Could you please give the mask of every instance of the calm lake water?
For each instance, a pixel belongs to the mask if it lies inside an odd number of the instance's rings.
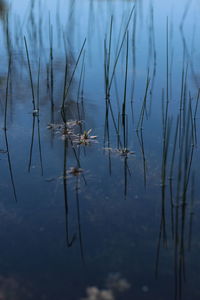
[[[43,300],[114,300],[122,299],[195,300],[200,299],[200,264],[199,255],[200,247],[199,154],[199,126],[200,50],[199,21],[200,1],[112,0],[11,0],[7,2],[0,1],[1,42],[0,49],[0,109],[1,119],[0,168],[1,172],[0,193],[0,300],[32,299]]]

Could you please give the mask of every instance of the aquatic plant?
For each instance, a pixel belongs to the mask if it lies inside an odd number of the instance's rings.
[[[91,141],[95,140],[97,137],[98,136],[91,136],[90,134],[92,130],[93,129],[88,129],[90,130],[84,130],[83,134],[80,135],[80,138],[79,143],[82,144],[87,145],[91,143]]]

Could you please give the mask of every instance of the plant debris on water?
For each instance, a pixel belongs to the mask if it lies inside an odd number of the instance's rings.
[[[86,129],[83,133],[83,134],[80,135],[80,138],[79,143],[82,144],[87,145],[97,138],[97,136],[91,136],[90,134],[92,130],[93,129],[89,129],[87,132]]]
[[[69,121],[65,123],[49,123],[47,127],[49,129],[54,131],[55,133],[60,134],[61,134],[64,139],[68,137],[70,137],[71,138],[73,142],[78,143],[76,144],[88,145],[92,142],[94,142],[97,138],[98,137],[94,135],[90,135],[92,129],[86,130],[85,129],[83,133],[77,133],[76,130],[77,126],[81,126],[82,122],[83,121]]]
[[[67,127],[69,129],[73,129],[77,126],[80,126],[82,123],[82,121],[77,120],[73,121],[75,120],[71,120],[65,123],[49,123],[47,127],[48,129],[56,131],[61,132]]]
[[[135,152],[125,148],[126,149],[122,149],[107,147],[106,147],[102,149],[104,149],[104,150],[115,154],[119,154],[120,156],[124,156],[135,155]]]
[[[48,129],[52,130],[57,134],[61,134],[63,138],[66,138],[68,136],[75,138],[78,138],[79,136],[80,135],[75,133],[76,128],[82,124],[82,121],[73,121],[71,120],[65,123],[49,123],[47,127]]]
[[[1,149],[0,150],[0,154],[6,154],[7,152],[7,150]]]
[[[69,168],[71,169],[67,170],[67,174],[73,175],[74,176],[78,176],[83,173],[83,169],[81,168],[75,167],[71,167]]]

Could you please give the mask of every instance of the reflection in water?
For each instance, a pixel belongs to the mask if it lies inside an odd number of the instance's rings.
[[[7,114],[8,110],[9,92],[9,83],[11,79],[10,79],[12,65],[11,67],[11,59],[9,59],[7,76],[6,83],[6,90],[5,101],[4,118],[4,134],[6,149],[7,156],[9,169],[10,176],[13,190],[15,200],[17,201],[17,198],[15,184],[13,172],[12,168],[12,164],[10,152],[8,139],[7,134]]]
[[[171,235],[174,246],[174,283],[175,287],[174,294],[175,294],[174,299],[182,299],[182,294],[183,284],[186,280],[186,247],[187,241],[186,230],[191,232],[191,217],[189,223],[187,222],[189,212],[188,203],[193,208],[194,198],[194,172],[192,176],[192,180],[190,180],[194,154],[195,141],[194,132],[194,114],[198,100],[198,96],[195,104],[192,104],[192,99],[189,93],[187,97],[185,93],[184,97],[183,108],[183,113],[180,109],[180,115],[178,115],[174,133],[175,131],[172,149],[169,154],[169,148],[172,129],[172,120],[168,115],[168,104],[165,105],[166,109],[165,117],[168,118],[166,122],[164,118],[163,143],[162,174],[162,192],[161,219],[160,226],[156,260],[156,277],[158,276],[159,262],[161,246],[161,241],[163,241],[163,246],[168,249],[169,239],[167,232],[167,205],[166,200],[169,194],[170,200],[171,222]],[[169,188],[166,184],[167,172],[169,172]],[[177,161],[177,168],[174,172],[174,162]],[[191,234],[189,234],[189,243],[191,246]],[[178,144],[178,132],[180,132],[179,140],[181,144]],[[188,197],[188,194],[191,189],[191,197]],[[183,84],[183,89],[187,84],[188,83]],[[182,96],[180,100],[182,102]]]
[[[65,208],[66,232],[66,242],[68,247],[71,247],[74,242],[76,238],[76,234],[73,234],[72,237],[70,237],[69,232],[69,205],[68,200],[67,183],[67,157],[68,143],[67,138],[65,138],[64,145],[64,155],[63,172],[63,182],[64,198]]]
[[[15,200],[17,201],[17,196],[16,192],[15,183],[13,171],[11,157],[9,148],[9,144],[7,134],[7,130],[4,130],[5,138],[6,149],[8,161],[8,163],[10,175],[13,191]]]
[[[22,297],[25,297],[27,299],[32,299],[32,296],[29,289],[25,287],[25,283],[23,282],[21,282],[14,277],[8,277],[0,276],[0,299],[4,300],[8,300],[12,299],[17,300],[22,299]]]
[[[0,18],[2,18],[2,20],[5,16],[7,10],[7,6],[5,1],[3,0],[1,0],[0,3]]]
[[[77,0],[44,2],[30,0],[25,14],[22,2],[15,0],[8,13],[5,2],[1,1],[0,5],[5,41],[5,50],[2,45],[2,56],[8,59],[8,67],[2,64],[1,75],[2,80],[1,89],[5,112],[2,116],[8,164],[14,195],[17,201],[15,180],[20,187],[16,213],[20,220],[16,233],[7,222],[11,234],[8,239],[12,240],[16,236],[15,252],[7,245],[2,253],[2,260],[11,261],[10,265],[3,265],[2,273],[18,273],[25,277],[27,265],[40,261],[36,268],[31,265],[28,272],[40,300],[60,298],[79,299],[85,288],[94,282],[94,286],[87,289],[86,299],[117,299],[118,293],[129,289],[131,285],[118,274],[110,275],[104,289],[99,288],[105,275],[112,269],[125,271],[133,284],[135,291],[127,295],[126,299],[143,298],[142,292],[150,291],[152,298],[172,299],[172,294],[168,289],[173,272],[174,278],[174,299],[198,299],[197,277],[191,269],[199,271],[198,256],[193,250],[194,242],[198,250],[198,238],[194,216],[199,215],[197,198],[199,170],[196,166],[199,160],[199,127],[198,120],[200,91],[198,81],[199,65],[198,38],[193,24],[188,24],[188,19],[192,16],[196,7],[194,3],[174,4],[173,9],[181,12],[175,19],[168,12],[170,4],[157,5],[156,1],[100,1],[85,1],[81,3]],[[52,201],[51,192],[55,187],[53,180],[46,189],[43,179],[35,174],[32,162],[37,153],[42,174],[45,161],[45,172],[49,178],[59,178],[60,170],[62,188]],[[30,221],[27,241],[30,245],[31,258],[26,256],[20,268],[14,259],[22,250],[20,241],[26,233],[27,221]],[[155,243],[156,247],[155,273],[157,281],[153,279],[152,259],[155,254]],[[7,199],[7,190],[2,178],[2,199]],[[7,242],[7,234],[0,232],[2,246]],[[47,227],[45,234],[40,238],[42,223]],[[28,177],[24,160],[29,154]],[[39,155],[34,149],[36,133]],[[64,227],[67,241],[62,244]],[[27,150],[27,141],[31,136],[30,149]],[[60,198],[65,200],[63,206],[58,202]],[[29,188],[35,191],[35,195],[30,195]],[[92,142],[98,134],[98,143]],[[83,263],[76,262],[79,255]],[[15,152],[11,159],[10,149]],[[15,158],[15,169],[11,163]],[[11,204],[7,200],[8,210]],[[45,261],[41,252],[45,252]],[[148,288],[143,280],[148,281]],[[90,135],[91,129],[95,136]],[[170,259],[174,265],[170,266]]]
[[[112,273],[108,275],[106,282],[106,288],[104,289],[99,289],[97,286],[89,287],[86,289],[87,298],[82,298],[82,300],[113,300],[117,299],[118,294],[126,292],[131,286],[129,282],[124,278],[123,279],[119,273]]]

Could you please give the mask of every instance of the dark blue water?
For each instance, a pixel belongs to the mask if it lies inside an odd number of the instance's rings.
[[[197,300],[200,296],[199,283],[200,275],[199,252],[200,247],[199,230],[199,100],[198,96],[199,82],[199,5],[198,1],[126,1],[21,1],[15,0],[2,4],[1,23],[0,111],[1,117],[0,168],[1,172],[0,193],[0,299],[114,300],[121,299]],[[107,59],[112,18],[112,28],[110,54],[110,80],[114,69],[114,74],[109,97],[105,92],[105,43]],[[65,102],[66,134],[63,134],[64,124],[61,113],[66,62],[67,57],[67,80],[66,86],[70,86]],[[24,37],[28,46],[35,100],[39,100],[39,111],[33,112],[31,83]],[[86,42],[77,65],[77,60],[85,38]],[[7,98],[6,128],[4,118]],[[122,107],[126,98],[125,115]]]

